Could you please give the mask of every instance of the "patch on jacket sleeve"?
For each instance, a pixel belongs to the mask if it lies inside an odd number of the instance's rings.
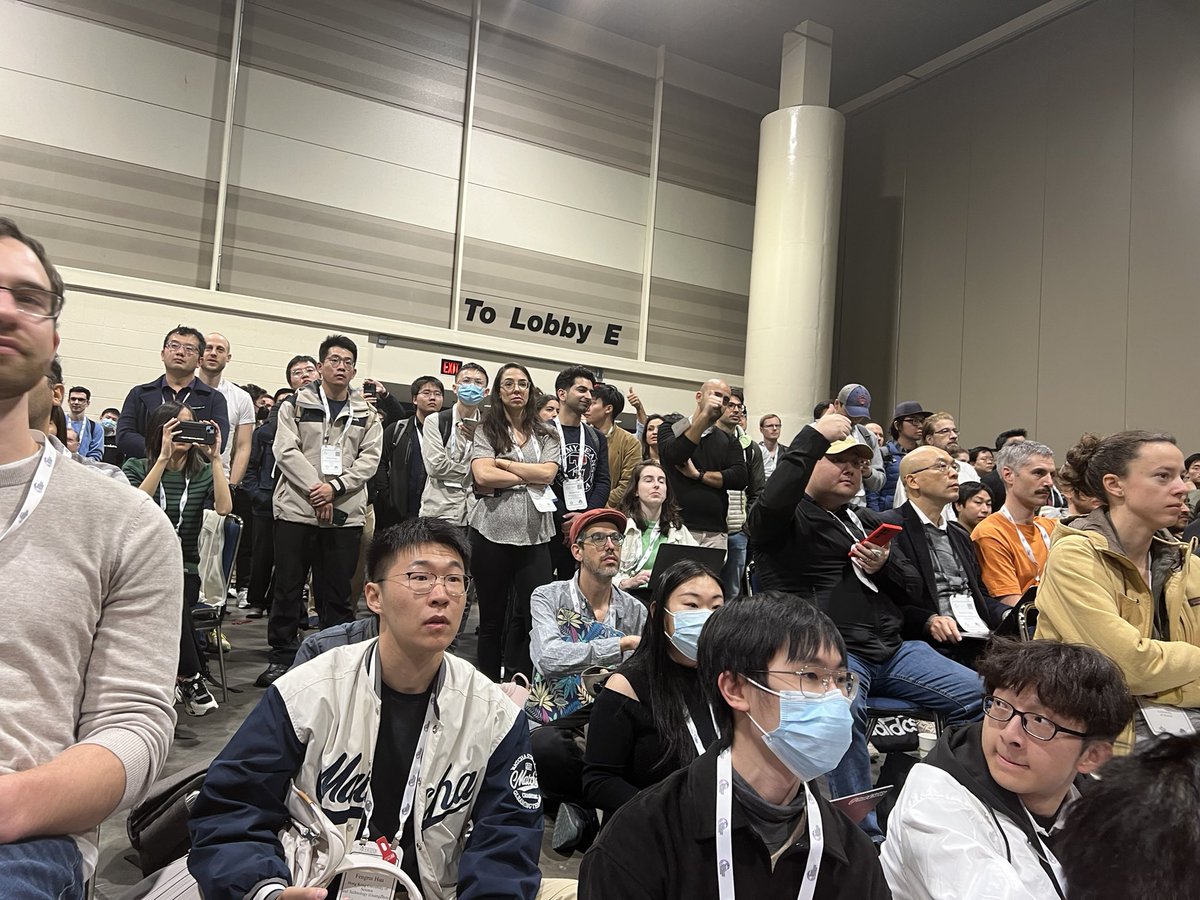
[[[542,801],[538,782],[535,761],[530,753],[525,753],[517,758],[513,763],[510,775],[510,785],[515,800],[523,807],[532,811],[540,809]]]
[[[1200,606],[1200,597],[1190,597],[1187,599],[1188,605],[1192,607]]]

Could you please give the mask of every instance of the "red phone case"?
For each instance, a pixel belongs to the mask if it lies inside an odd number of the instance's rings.
[[[864,542],[880,547],[885,547],[897,535],[903,530],[900,526],[893,525],[888,523],[883,523],[867,536]]]

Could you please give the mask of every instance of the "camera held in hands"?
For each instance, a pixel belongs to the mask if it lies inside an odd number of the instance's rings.
[[[214,445],[216,441],[216,426],[210,423],[189,421],[180,421],[173,433],[173,440],[178,443],[189,444]]]

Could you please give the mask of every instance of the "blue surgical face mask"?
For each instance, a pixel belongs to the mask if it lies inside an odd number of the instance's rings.
[[[838,765],[851,743],[853,722],[849,699],[838,690],[831,690],[818,698],[809,697],[799,691],[774,691],[748,679],[757,688],[780,698],[780,725],[768,734],[751,718],[752,723],[762,732],[764,743],[789,770],[803,781],[807,782],[831,771]]]
[[[471,383],[463,383],[456,387],[458,400],[468,406],[477,406],[484,400],[484,387]]]
[[[674,647],[689,660],[697,661],[698,642],[702,628],[713,612],[706,609],[686,609],[675,612],[667,610],[667,614],[671,616],[674,624],[674,630],[669,639]]]
[[[110,433],[115,432],[116,428],[117,422],[111,419],[105,418],[100,420],[103,430]]]

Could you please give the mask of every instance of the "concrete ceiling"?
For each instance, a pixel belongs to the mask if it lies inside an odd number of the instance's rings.
[[[1046,0],[532,0],[534,4],[650,45],[666,44],[669,51],[777,89],[783,34],[808,18],[834,30],[831,100],[833,107],[849,101],[984,33],[1043,4]]]

